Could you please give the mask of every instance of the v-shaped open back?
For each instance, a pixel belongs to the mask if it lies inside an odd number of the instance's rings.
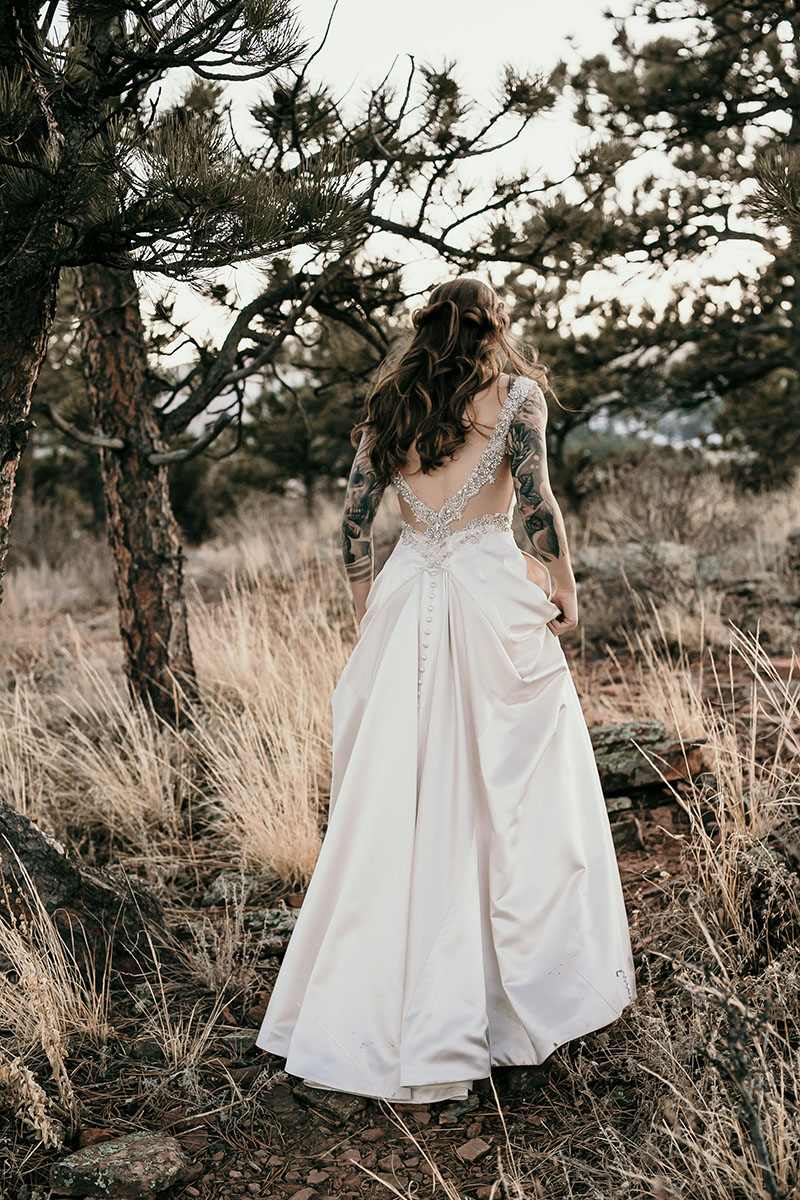
[[[439,509],[435,509],[417,495],[401,472],[395,472],[393,480],[399,495],[411,511],[416,522],[426,527],[424,531],[427,537],[439,539],[450,534],[450,527],[470,517],[466,510],[470,501],[486,486],[494,483],[498,469],[506,454],[506,441],[510,424],[534,383],[526,377],[518,376],[513,382],[501,407],[497,420],[482,454],[464,482],[453,495],[446,500]],[[503,513],[479,514],[509,517],[513,509],[514,497],[512,492],[510,504]]]

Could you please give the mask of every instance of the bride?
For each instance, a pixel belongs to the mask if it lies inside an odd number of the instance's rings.
[[[490,285],[463,276],[436,286],[413,318],[414,334],[399,359],[385,361],[368,398],[345,500],[342,552],[361,633],[333,694],[333,768],[327,832],[257,1038],[257,1046],[286,1058],[286,1069],[309,1085],[400,1102],[426,1102],[462,1097],[496,1065],[541,1064],[559,1045],[611,1023],[637,996],[629,932],[612,837],[589,734],[559,637],[578,625],[576,590],[562,516],[549,484],[546,461],[546,370],[514,347],[504,307]],[[372,521],[388,483],[396,487],[404,525],[392,553],[373,581]],[[515,502],[536,557],[520,553],[510,529]]]

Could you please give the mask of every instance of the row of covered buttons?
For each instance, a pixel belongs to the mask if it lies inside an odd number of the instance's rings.
[[[421,687],[422,675],[425,669],[424,663],[427,659],[427,651],[429,646],[430,628],[434,608],[433,601],[435,599],[436,587],[436,572],[435,568],[427,568],[426,572],[430,576],[429,585],[427,611],[423,633],[419,670],[418,683]]]

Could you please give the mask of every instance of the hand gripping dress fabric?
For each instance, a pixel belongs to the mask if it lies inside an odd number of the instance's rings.
[[[559,1045],[613,1022],[637,996],[629,930],[613,840],[588,730],[560,640],[546,627],[559,611],[529,574],[511,532],[511,513],[489,513],[451,529],[503,459],[509,425],[534,382],[519,377],[512,385],[481,459],[463,487],[437,512],[420,501],[399,473],[393,480],[424,532],[407,523],[369,593],[357,642],[333,693],[333,762],[328,828],[257,1038],[258,1047],[286,1058],[285,1069],[313,1086],[402,1102],[423,1102],[462,1097],[496,1065],[541,1064]]]

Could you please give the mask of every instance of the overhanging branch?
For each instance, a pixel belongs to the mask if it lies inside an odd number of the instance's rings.
[[[45,406],[45,410],[52,424],[74,440],[82,444],[104,449],[121,450],[127,445],[123,439],[106,435],[101,432],[97,433],[85,433],[67,421],[53,408],[52,404],[48,402]]]
[[[214,423],[210,426],[189,446],[165,452],[154,452],[148,455],[148,461],[153,465],[162,465],[188,461],[198,455],[212,443],[219,435],[234,419],[233,413],[222,413]]]

